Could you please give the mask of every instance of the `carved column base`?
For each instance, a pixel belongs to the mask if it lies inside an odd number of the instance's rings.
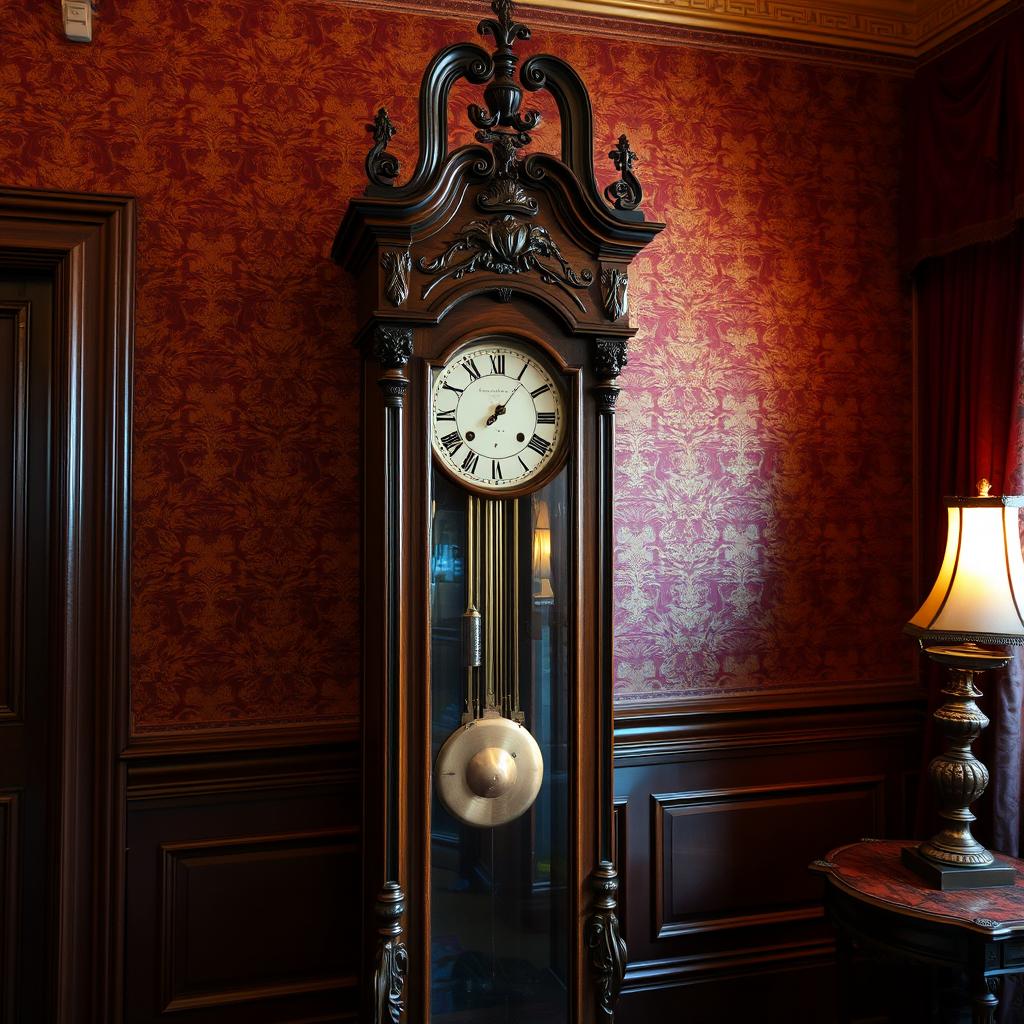
[[[598,995],[599,1020],[614,1021],[614,1011],[619,997],[627,962],[627,947],[620,935],[618,919],[616,913],[619,882],[615,866],[609,861],[601,861],[591,878],[593,909],[586,928],[586,942],[591,954],[591,963]]]
[[[388,882],[383,887],[375,905],[375,913],[380,937],[374,981],[374,1024],[399,1024],[404,1010],[404,987],[408,963],[408,954],[401,937],[403,932],[402,921],[405,910],[405,894],[397,882]]]

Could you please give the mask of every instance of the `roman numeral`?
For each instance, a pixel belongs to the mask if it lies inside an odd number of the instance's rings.
[[[523,376],[530,365],[529,361],[525,361],[522,368],[516,379],[521,381]]]
[[[492,479],[499,480],[503,479],[500,461],[496,460],[492,460],[492,474],[491,472]]]
[[[462,445],[462,437],[458,431],[454,431],[441,438],[441,442],[448,452],[450,457],[454,457],[455,454]]]
[[[491,368],[491,374],[504,375],[505,373],[505,355],[499,354],[498,356],[490,355],[489,357]]]
[[[471,380],[480,380],[481,374],[472,358],[468,358],[463,364]]]
[[[550,442],[534,434],[527,446],[541,456],[545,456],[551,447]]]
[[[438,411],[436,415],[436,419],[438,422],[442,422],[446,421],[455,422],[455,415],[456,409],[444,411]]]
[[[462,470],[468,473],[476,473],[476,470],[479,459],[479,455],[471,451],[469,451],[462,463]]]
[[[446,382],[442,382],[442,388],[453,392],[461,396],[464,392],[464,389],[460,389],[455,387]]]
[[[532,391],[531,392],[531,396],[535,399],[540,395],[549,391],[550,389],[549,385],[545,384],[540,387]]]
[[[538,424],[555,424],[555,412],[537,412],[537,420]]]
[[[521,456],[517,456],[518,460],[524,471],[525,472],[529,472],[529,468],[523,460]]]

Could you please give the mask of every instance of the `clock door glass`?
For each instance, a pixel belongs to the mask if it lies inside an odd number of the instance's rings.
[[[568,465],[532,493],[510,498],[480,496],[469,491],[435,461],[432,477],[433,507],[430,576],[431,644],[431,742],[435,766],[431,836],[431,1021],[482,1024],[569,1024],[569,926],[568,719],[572,540],[568,510]],[[482,824],[476,811],[448,806],[440,796],[435,764],[450,738],[486,719],[488,701],[513,734],[518,726],[529,731],[544,763],[539,789],[524,812],[494,825]],[[479,668],[467,668],[466,618],[479,615]],[[508,775],[494,762],[498,785],[517,785],[515,761]]]
[[[540,356],[526,347],[498,338],[478,342],[464,348],[435,375],[432,393],[431,425],[433,454],[448,473],[471,488],[497,493],[519,488],[541,478],[556,463],[566,427],[562,397],[554,375]]]

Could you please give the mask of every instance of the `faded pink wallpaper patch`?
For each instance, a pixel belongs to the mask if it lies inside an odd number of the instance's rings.
[[[885,76],[769,60],[662,49],[653,56],[659,96],[611,103],[605,88],[600,103],[610,130],[640,122],[633,147],[647,156],[642,170],[653,185],[650,204],[670,225],[651,254],[638,261],[633,292],[638,333],[620,402],[617,549],[618,699],[625,701],[727,694],[776,687],[851,684],[910,676],[915,653],[900,629],[912,609],[911,335],[908,300],[897,274],[897,188],[903,84]],[[670,129],[656,124],[662,103],[674,111]]]
[[[133,193],[140,201],[135,380],[132,689],[136,730],[354,718],[359,708],[359,587],[358,360],[351,347],[351,285],[324,255],[349,197],[362,188],[367,120],[384,103],[403,131],[392,146],[410,164],[415,145],[415,95],[425,62],[442,44],[475,38],[472,21],[389,15],[330,0],[267,4],[249,0],[103,0],[90,47],[64,42],[54,2],[23,0],[0,67],[0,180],[9,185]],[[895,193],[902,83],[882,73],[650,43],[595,40],[539,28],[523,52],[551,51],[571,59],[592,87],[603,181],[613,176],[605,154],[623,130],[640,156],[648,215],[670,224],[632,276],[632,308],[638,328],[620,402],[617,518],[618,686],[621,700],[647,700],[906,675],[913,653],[898,632],[910,604],[910,319],[895,267]],[[536,134],[538,149],[555,146],[556,126]],[[463,89],[453,111],[465,139]]]

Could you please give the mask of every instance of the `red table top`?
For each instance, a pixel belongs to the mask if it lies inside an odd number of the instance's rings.
[[[923,919],[951,924],[994,939],[1024,932],[1024,862],[1000,855],[996,859],[1017,868],[1016,885],[945,892],[930,888],[913,872],[900,862],[900,852],[903,847],[916,845],[910,840],[894,841],[867,840],[832,850],[825,859],[813,862],[810,869],[826,875],[835,886],[853,897],[880,907]]]

